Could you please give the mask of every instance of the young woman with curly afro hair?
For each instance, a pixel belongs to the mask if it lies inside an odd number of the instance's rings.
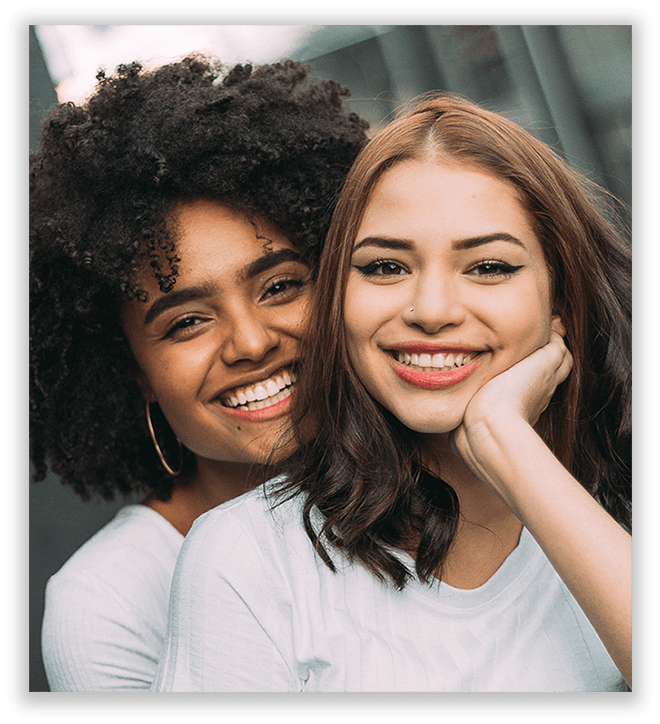
[[[274,473],[265,463],[287,417],[306,311],[320,249],[344,175],[366,141],[367,123],[342,106],[348,91],[331,80],[311,81],[306,67],[291,61],[261,66],[239,65],[230,69],[199,56],[146,72],[138,63],[120,66],[110,78],[100,71],[96,93],[82,105],[58,104],[44,119],[39,149],[30,160],[30,453],[36,480],[44,479],[48,467],[85,500],[93,496],[133,498],[104,529],[91,539],[48,582],[42,638],[45,664],[51,690],[145,689],[151,685],[164,635],[171,578],[180,546],[194,519],[214,506],[249,490]]]

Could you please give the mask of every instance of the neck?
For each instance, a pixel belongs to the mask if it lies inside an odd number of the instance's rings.
[[[444,567],[443,580],[454,587],[468,589],[478,587],[488,580],[518,544],[523,526],[498,494],[471,471],[465,463],[451,449],[448,436],[434,436],[424,440],[424,463],[432,473],[440,477],[453,488],[459,498],[460,518],[456,534]]]
[[[478,525],[487,525],[489,521],[498,519],[510,510],[494,490],[473,473],[467,465],[451,448],[449,434],[425,436],[423,440],[423,462],[431,472],[441,478],[453,488],[459,499],[462,518]]]
[[[217,461],[198,457],[196,469],[190,480],[185,486],[195,491],[196,496],[202,501],[207,510],[242,494],[252,489],[272,476],[266,466],[255,463],[244,463]]]
[[[184,536],[188,533],[195,519],[205,512],[252,489],[270,477],[267,468],[257,464],[216,461],[197,457],[195,471],[187,478],[182,478],[175,486],[169,500],[161,501],[152,496],[146,500],[145,504],[152,508],[167,520]]]

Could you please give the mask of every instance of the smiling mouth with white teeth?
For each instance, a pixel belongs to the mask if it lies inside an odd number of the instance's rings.
[[[221,401],[224,407],[244,411],[254,411],[266,408],[274,405],[290,396],[296,381],[296,374],[292,369],[288,368],[279,371],[272,376],[266,379],[251,385],[235,388],[222,396]]]
[[[395,352],[392,353],[399,363],[410,367],[414,367],[423,371],[435,372],[440,371],[448,371],[462,367],[469,363],[477,356],[478,352],[464,353],[438,353],[434,354],[424,353],[419,354],[413,353]]]

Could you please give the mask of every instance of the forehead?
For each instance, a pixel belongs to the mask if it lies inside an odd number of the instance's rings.
[[[488,233],[495,226],[505,227],[508,232],[513,228],[530,233],[534,224],[520,199],[517,189],[511,184],[473,167],[451,163],[442,163],[431,160],[419,161],[402,161],[384,173],[375,186],[367,203],[357,239],[380,228],[427,230],[448,235]]]
[[[197,282],[204,278],[220,278],[237,275],[256,259],[273,251],[284,248],[295,249],[286,236],[267,220],[256,216],[252,217],[221,202],[210,200],[198,200],[179,204],[172,210],[169,221],[176,248],[174,253],[168,252],[167,256],[176,256],[177,276],[176,286]],[[161,293],[148,257],[141,266],[137,282],[150,293]],[[169,274],[169,265],[164,251],[160,251],[160,265],[162,273]]]
[[[240,259],[251,259],[279,246],[293,247],[287,238],[266,219],[259,217],[252,217],[225,204],[217,201],[200,200],[180,204],[174,209],[172,219],[175,230],[178,254],[181,258],[179,268],[181,275],[201,265],[240,263]]]

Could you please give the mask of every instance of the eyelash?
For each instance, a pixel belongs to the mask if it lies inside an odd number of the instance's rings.
[[[491,259],[484,259],[471,267],[467,272],[473,272],[481,268],[488,267],[492,267],[495,271],[495,273],[480,274],[476,276],[491,277],[503,277],[507,278],[512,276],[524,266],[522,265],[511,265],[505,262]]]
[[[291,288],[297,292],[305,285],[305,280],[298,277],[285,276],[280,278],[273,280],[260,299],[262,301],[282,295],[286,295]],[[178,320],[167,329],[163,336],[164,339],[168,339],[178,335],[188,333],[206,320],[206,318],[198,314],[190,314]]]
[[[489,267],[493,269],[495,273],[477,274],[477,276],[490,277],[502,277],[507,278],[512,276],[524,266],[522,265],[511,265],[505,262],[492,259],[484,259],[473,265],[468,271],[468,273],[474,272],[479,269]],[[379,274],[378,270],[389,264],[391,269],[396,267],[400,270],[406,270],[403,266],[398,263],[391,260],[378,259],[365,265],[356,265],[355,268],[365,277],[381,276],[382,277],[389,276],[393,277],[401,275],[400,271],[393,274]]]
[[[189,324],[192,322],[203,322],[204,318],[199,315],[192,314],[182,318],[170,326],[163,335],[163,339],[168,339],[180,333],[186,333],[193,329],[198,324]]]
[[[399,273],[388,275],[376,273],[379,268],[389,265],[392,267],[398,267],[401,271],[405,268],[398,263],[391,260],[379,259],[362,266],[356,265],[355,266],[359,273],[366,277],[379,276],[399,276]]]
[[[272,280],[269,287],[262,296],[261,299],[263,300],[267,298],[286,294],[290,287],[293,287],[299,291],[305,284],[305,280],[295,276],[283,276],[283,277]],[[284,289],[277,291],[276,287],[284,286]]]

